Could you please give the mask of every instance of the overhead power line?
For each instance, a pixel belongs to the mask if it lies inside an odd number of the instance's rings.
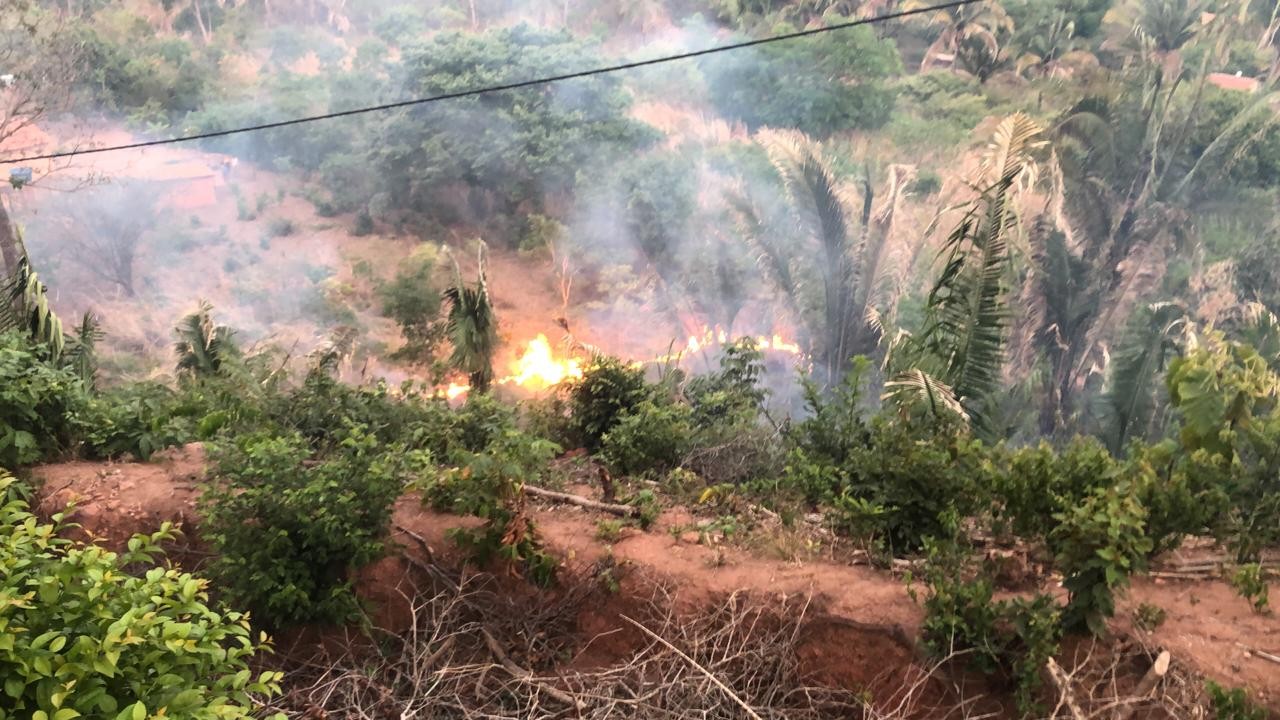
[[[445,94],[280,121],[169,138],[103,147],[82,149],[1,160],[0,163],[10,164],[127,150],[209,139],[298,125],[499,92],[526,88],[685,60],[795,39],[980,3],[987,0],[953,0],[943,3],[815,28],[660,57],[506,84],[490,86]]]

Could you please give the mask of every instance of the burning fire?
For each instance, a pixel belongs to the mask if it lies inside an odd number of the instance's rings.
[[[539,334],[535,339],[529,342],[524,353],[511,364],[512,375],[498,380],[500,384],[513,383],[532,390],[542,390],[568,379],[582,377],[581,362],[576,358],[556,359],[546,335]]]
[[[577,358],[557,358],[547,337],[540,334],[528,342],[523,353],[509,365],[511,374],[495,381],[503,385],[513,383],[529,390],[541,391],[565,381],[583,377],[582,362]],[[678,351],[649,360],[634,362],[634,366],[678,360],[683,356],[698,353],[709,348],[725,345],[732,341],[727,332],[719,327],[706,329],[699,335],[690,335]],[[775,333],[771,337],[763,336],[754,337],[758,349],[767,352],[777,352],[800,357],[803,353],[798,344],[784,340],[781,335]],[[468,385],[452,382],[437,389],[437,394],[452,400],[467,394],[470,389]]]

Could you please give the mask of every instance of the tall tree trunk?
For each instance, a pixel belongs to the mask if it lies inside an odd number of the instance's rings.
[[[14,274],[17,270],[21,255],[16,234],[3,200],[0,200],[0,254],[3,260],[3,265],[0,269],[3,273],[0,280],[6,279]]]
[[[469,0],[470,18],[473,31],[474,30],[478,29],[478,19],[475,0]]]
[[[204,43],[208,44],[210,40],[210,33],[204,22],[200,6],[200,0],[193,0],[192,5],[197,23]]]

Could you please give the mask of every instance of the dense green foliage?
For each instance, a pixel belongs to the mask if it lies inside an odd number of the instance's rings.
[[[0,718],[42,718],[46,720],[137,718],[163,716],[210,720],[217,718],[247,719],[257,717],[253,698],[279,693],[281,673],[252,671],[249,658],[266,647],[253,639],[247,615],[209,606],[207,581],[185,572],[156,565],[159,544],[173,539],[175,532],[166,524],[151,536],[138,536],[129,541],[127,553],[117,554],[96,546],[82,546],[61,537],[61,515],[55,516],[53,524],[41,524],[15,494],[14,480],[0,471],[0,564],[7,569],[0,581],[0,673]]]
[[[763,127],[794,128],[823,137],[848,128],[875,129],[887,123],[893,108],[895,94],[885,81],[901,71],[901,62],[892,41],[880,39],[871,28],[860,27],[815,37],[810,41],[764,45],[749,53],[717,56],[704,64],[710,100],[722,115],[744,123],[751,131]],[[773,30],[784,31],[791,29],[783,26]]]
[[[83,408],[84,395],[80,377],[70,369],[50,360],[45,349],[35,345],[16,332],[0,333],[0,466],[14,467],[32,463],[45,456],[67,448],[71,445],[79,411]]]
[[[425,462],[425,456],[407,452],[403,447],[383,446],[363,427],[355,426],[333,430],[332,449],[317,461],[310,461],[311,447],[302,435],[243,434],[214,449],[215,480],[202,499],[203,519],[200,532],[219,552],[210,570],[235,602],[250,609],[259,620],[273,627],[297,622],[350,620],[358,610],[349,586],[350,571],[379,557],[389,527],[391,507],[403,489],[407,473]]]

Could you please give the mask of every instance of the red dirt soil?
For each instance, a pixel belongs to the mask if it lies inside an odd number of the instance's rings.
[[[571,506],[535,509],[534,516],[546,546],[572,568],[612,562],[619,578],[618,607],[596,607],[579,623],[584,633],[612,633],[621,627],[617,615],[631,598],[643,597],[656,579],[672,590],[676,608],[705,607],[739,591],[784,602],[803,602],[815,618],[804,630],[814,641],[800,654],[811,661],[813,676],[848,687],[873,688],[886,671],[912,667],[911,642],[920,628],[921,610],[911,601],[901,580],[884,571],[823,561],[789,562],[758,557],[742,549],[703,545],[672,530],[688,526],[690,517],[685,509],[668,509],[648,531],[628,529],[610,546],[596,539],[597,522],[605,516]],[[1223,580],[1166,582],[1138,578],[1124,603],[1116,626],[1135,633],[1126,619],[1141,602],[1164,608],[1167,619],[1150,637],[1152,644],[1169,650],[1176,660],[1225,685],[1246,687],[1257,701],[1274,709],[1280,706],[1280,666],[1247,652],[1247,648],[1280,656],[1280,621],[1275,614],[1257,614]],[[40,510],[47,514],[77,503],[69,519],[80,524],[84,533],[109,547],[121,547],[130,534],[151,531],[167,520],[194,526],[198,486],[204,476],[204,454],[199,444],[159,454],[152,463],[61,463],[34,468],[33,474],[40,484]],[[383,607],[376,620],[392,626],[404,623],[404,601],[398,587],[413,563],[447,558],[454,550],[444,533],[451,527],[473,526],[477,521],[425,510],[416,497],[406,496],[395,506],[393,538],[406,550],[362,571],[357,583],[363,595]],[[636,638],[621,636],[592,641],[595,660],[603,661]],[[577,662],[593,662],[592,653],[585,653]]]

